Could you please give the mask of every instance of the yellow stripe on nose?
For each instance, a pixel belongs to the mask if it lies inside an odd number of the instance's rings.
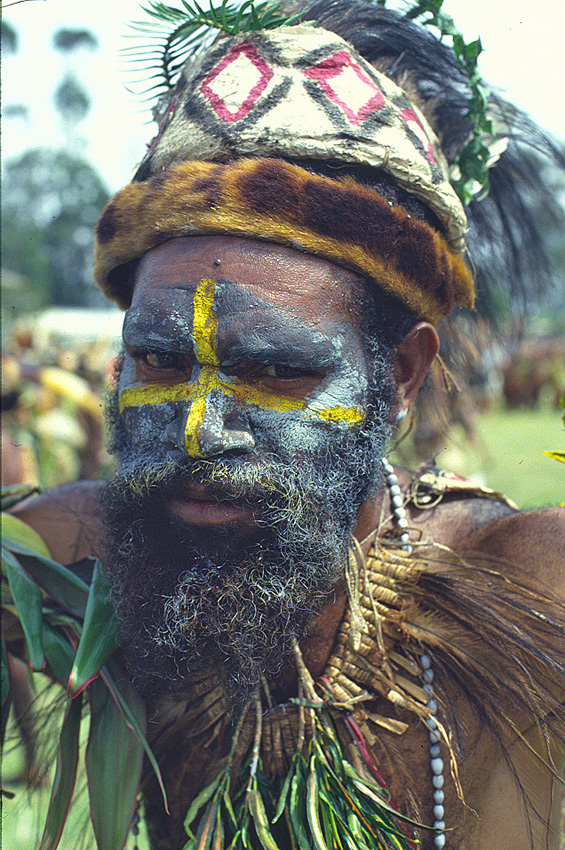
[[[201,446],[201,429],[206,413],[208,395],[214,389],[223,388],[218,378],[217,368],[219,364],[216,350],[218,326],[217,315],[213,305],[216,283],[215,279],[205,278],[200,281],[197,287],[193,302],[194,315],[193,320],[193,331],[196,359],[202,366],[201,373],[191,389],[193,401],[185,426],[185,447],[189,456],[197,458],[202,457]]]
[[[185,435],[185,448],[189,456],[196,458],[203,457],[201,450],[201,429],[206,413],[208,396],[212,390],[219,389],[225,393],[226,386],[219,380],[216,366],[204,365],[198,379],[191,387],[190,394],[193,400],[186,422],[184,431]]]
[[[201,364],[211,366],[219,366],[216,349],[218,326],[217,314],[213,306],[216,284],[215,279],[201,279],[197,287],[193,302],[194,315],[193,322],[193,330],[197,359]]]

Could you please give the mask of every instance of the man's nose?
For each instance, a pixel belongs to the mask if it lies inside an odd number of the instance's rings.
[[[189,408],[184,410],[165,430],[161,439],[186,451],[189,456],[196,458],[205,458],[229,452],[250,452],[256,445],[244,415],[236,400],[217,390],[212,390],[203,398],[195,400]]]

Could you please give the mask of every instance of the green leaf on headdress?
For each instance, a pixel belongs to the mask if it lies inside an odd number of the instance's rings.
[[[432,26],[438,30],[441,38],[447,36],[451,38],[454,53],[461,67],[467,76],[470,93],[467,116],[472,128],[469,139],[452,166],[452,186],[465,206],[474,200],[480,200],[488,194],[489,184],[488,172],[493,163],[488,145],[492,141],[493,131],[492,124],[487,112],[489,101],[489,90],[482,79],[478,69],[478,59],[483,50],[480,38],[467,43],[453,20],[442,8],[444,0],[415,0],[404,14],[408,20],[420,19],[420,23],[425,26]],[[386,6],[386,0],[379,5]]]
[[[203,45],[210,36],[211,31],[216,30],[232,35],[276,28],[297,23],[306,12],[286,16],[280,12],[282,4],[279,0],[246,0],[242,3],[225,0],[215,6],[211,0],[207,9],[196,1],[180,0],[182,8],[170,6],[157,0],[149,0],[149,5],[141,8],[154,20],[134,23],[133,28],[144,36],[149,36],[153,43],[144,48],[134,47],[131,51],[135,61],[148,62],[146,67],[155,83],[150,89],[170,89],[175,83],[186,59]]]

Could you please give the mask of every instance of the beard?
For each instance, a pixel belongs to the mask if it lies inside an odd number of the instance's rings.
[[[132,440],[117,410],[117,396],[109,404],[111,439],[120,467],[104,488],[102,503],[107,534],[105,559],[130,671],[139,689],[145,693],[186,691],[191,684],[212,671],[218,673],[235,703],[245,702],[262,679],[273,680],[291,654],[294,641],[302,639],[312,619],[329,598],[343,571],[360,506],[381,488],[381,462],[390,434],[389,424],[392,390],[391,383],[362,429],[346,431],[313,422],[292,423],[293,437],[283,427],[275,428],[273,415],[263,411],[254,412],[252,425],[257,447],[250,454],[195,461],[165,443],[132,447]],[[222,499],[250,507],[256,519],[252,525],[234,522],[219,526],[193,526],[169,512],[170,499],[187,498],[188,487],[195,484],[211,487]]]

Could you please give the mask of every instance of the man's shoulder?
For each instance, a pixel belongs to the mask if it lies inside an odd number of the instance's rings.
[[[565,507],[551,507],[537,510],[515,513],[484,524],[475,531],[465,543],[465,549],[472,551],[479,551],[505,562],[548,586],[554,594],[565,599]]]
[[[528,576],[549,585],[559,594],[565,595],[565,508],[555,507],[523,512],[501,494],[451,474],[429,469],[413,478],[410,491],[411,519],[415,526],[420,528],[423,538],[453,549],[457,554],[474,553],[489,557],[510,572],[525,572]]]
[[[34,528],[44,540],[54,558],[64,564],[69,564],[90,556],[100,556],[100,549],[102,538],[102,523],[99,498],[104,481],[79,481],[60,486],[41,494],[32,496],[16,506],[11,512]]]
[[[502,494],[450,472],[428,465],[424,465],[415,473],[404,470],[397,470],[404,495],[410,525],[415,529],[419,539],[436,542],[458,550],[462,543],[486,526],[518,513],[518,508]]]

